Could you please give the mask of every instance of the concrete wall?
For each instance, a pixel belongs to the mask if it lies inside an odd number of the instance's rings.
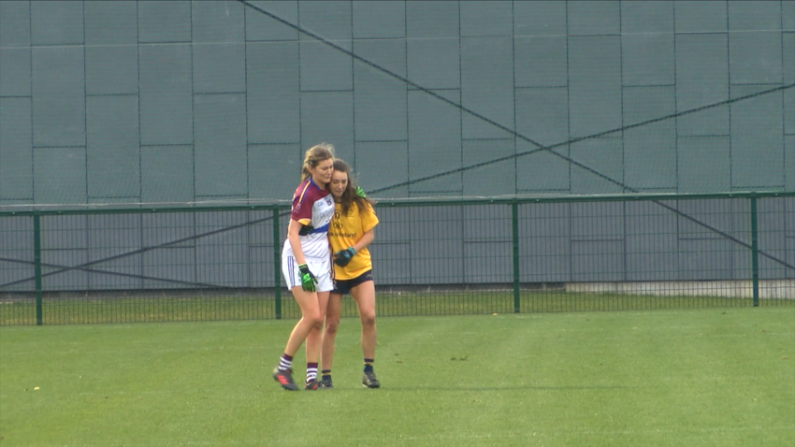
[[[483,196],[522,194],[604,194],[639,192],[795,191],[795,37],[795,3],[786,1],[730,2],[507,1],[315,2],[181,2],[1,1],[0,6],[0,207],[9,210],[44,205],[228,202],[289,199],[296,184],[304,150],[319,141],[333,142],[339,155],[353,164],[363,185],[374,197]],[[731,242],[651,205],[613,204],[523,207],[523,281],[635,281],[705,279],[746,279],[748,254]],[[493,220],[476,217],[484,210],[467,208],[379,210],[383,222],[374,250],[385,282],[491,282],[509,279],[510,231],[504,232],[505,208]],[[72,271],[46,277],[52,288],[183,287],[182,282],[266,285],[272,242],[266,228],[260,233],[232,232],[222,244],[235,249],[225,270],[207,266],[218,262],[215,242],[192,241],[99,263],[104,268],[132,275],[130,284],[100,274]],[[78,265],[180,239],[201,232],[200,215],[180,215],[177,222],[154,216],[68,217],[48,220],[47,257],[54,265]],[[0,275],[6,285],[26,276],[30,232],[16,233],[21,220],[0,219]],[[792,265],[795,261],[795,204],[789,199],[770,202],[768,247]],[[687,214],[732,232],[748,221],[731,213],[734,201],[684,203]],[[209,226],[235,225],[255,217],[247,214],[210,218]],[[793,278],[793,272],[773,262],[766,271],[769,278]],[[150,282],[135,275],[172,280]]]
[[[598,2],[422,1],[400,2],[250,2],[256,9],[237,2],[115,2],[6,1],[0,2],[0,136],[0,205],[172,202],[290,198],[305,148],[322,140],[336,144],[338,155],[354,164],[364,186],[381,198],[431,195],[574,194],[638,192],[717,192],[743,190],[795,190],[795,89],[789,88],[732,103],[725,101],[795,84],[795,4],[785,1],[733,2]],[[359,60],[267,15],[273,15],[355,54]],[[708,109],[674,117],[702,106]]]

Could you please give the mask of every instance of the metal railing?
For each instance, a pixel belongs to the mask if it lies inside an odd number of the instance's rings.
[[[379,316],[645,309],[795,304],[795,193],[734,193],[707,195],[639,195],[380,200],[376,207],[380,220],[372,248]],[[0,211],[0,325],[14,325],[285,318],[294,318],[301,314],[281,280],[280,254],[289,212],[287,203],[206,207],[157,207]],[[342,314],[356,315],[355,305],[346,298]]]

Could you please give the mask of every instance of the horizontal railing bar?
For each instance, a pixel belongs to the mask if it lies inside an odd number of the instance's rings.
[[[453,198],[447,197],[433,198],[429,197],[411,198],[387,198],[381,199],[373,197],[379,207],[442,206],[503,204],[562,203],[607,202],[642,201],[705,200],[751,198],[772,198],[795,197],[795,191],[766,191],[760,192],[745,191],[741,192],[700,194],[677,193],[630,194],[548,195],[543,196],[521,195]],[[1,210],[9,206],[0,207],[0,217],[45,215],[93,215],[205,212],[230,211],[259,211],[290,210],[290,203],[272,203],[260,205],[201,206],[183,207],[161,207],[153,206],[133,208],[103,208],[87,205],[88,209],[41,209],[14,211]]]

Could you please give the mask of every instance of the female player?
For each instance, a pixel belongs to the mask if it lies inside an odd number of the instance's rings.
[[[374,239],[374,228],[379,222],[372,206],[373,204],[355,184],[350,174],[350,167],[343,161],[336,158],[330,187],[335,203],[335,212],[328,235],[334,258],[334,288],[329,297],[322,343],[322,377],[320,383],[320,388],[332,388],[331,370],[335,339],[340,317],[341,299],[343,294],[349,293],[357,303],[362,327],[361,334],[361,342],[364,359],[364,367],[362,384],[370,388],[379,388],[380,384],[375,375],[373,368],[376,340],[375,309],[375,289],[372,274],[371,257],[367,247]]]
[[[306,339],[306,358],[307,364],[305,389],[317,390],[317,369],[321,346],[321,330],[329,294],[333,287],[331,275],[330,253],[327,236],[329,225],[334,213],[334,203],[328,189],[333,174],[333,146],[322,143],[307,150],[302,168],[301,182],[294,194],[288,231],[282,254],[282,270],[285,280],[302,312],[301,318],[292,330],[283,354],[273,374],[274,379],[286,390],[298,390],[292,378],[292,358]]]

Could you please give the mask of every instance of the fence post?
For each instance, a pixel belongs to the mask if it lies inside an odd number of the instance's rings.
[[[758,229],[757,225],[758,221],[757,210],[757,198],[753,195],[750,199],[751,211],[751,235],[752,259],[753,307],[759,307],[759,277],[758,254]]]
[[[512,249],[513,271],[513,284],[514,306],[514,313],[520,313],[520,276],[519,253],[519,235],[518,212],[518,204],[514,201],[511,206],[512,230]]]
[[[281,274],[281,264],[280,241],[279,208],[273,208],[273,245],[274,267],[274,286],[275,308],[275,313],[276,319],[282,319],[281,298],[281,286],[280,282]]]
[[[36,324],[40,326],[43,322],[42,288],[41,244],[40,223],[40,215],[35,213],[33,217],[34,247],[34,265],[36,312]]]

